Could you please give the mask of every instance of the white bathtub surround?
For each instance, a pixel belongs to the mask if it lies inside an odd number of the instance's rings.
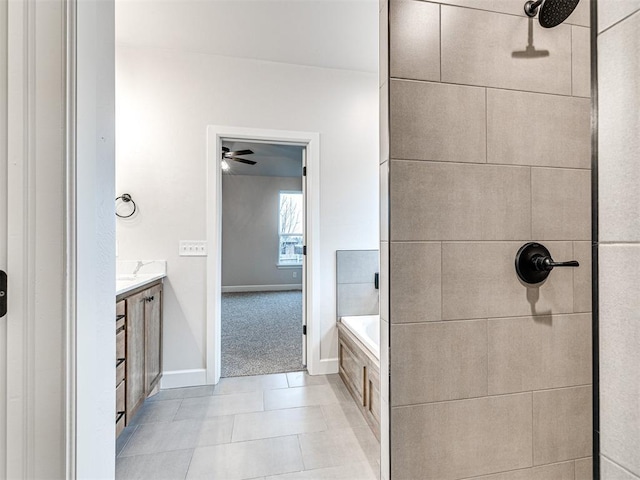
[[[361,316],[345,316],[341,317],[342,324],[348,328],[369,350],[375,357],[375,358],[379,360],[380,334],[380,315],[363,315]]]
[[[162,260],[138,260],[134,261],[117,261],[116,266],[116,296],[135,289],[145,284],[165,277],[167,269],[166,261]]]

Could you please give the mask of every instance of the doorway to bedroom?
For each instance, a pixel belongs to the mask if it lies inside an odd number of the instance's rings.
[[[305,189],[304,180],[305,146],[242,140],[223,140],[220,155],[220,167],[222,175],[222,188],[221,322],[221,377],[230,377],[271,374],[300,371],[305,369],[304,305],[305,301]]]

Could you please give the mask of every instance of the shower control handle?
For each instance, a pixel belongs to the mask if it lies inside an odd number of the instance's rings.
[[[540,271],[544,270],[549,271],[556,267],[579,267],[579,262],[574,260],[570,261],[562,262],[556,262],[549,256],[537,255],[533,255],[532,261],[536,270]]]
[[[554,267],[579,267],[579,262],[574,260],[563,262],[557,262],[553,260],[549,251],[544,245],[532,241],[521,246],[516,255],[515,262],[515,267],[517,275],[524,283],[531,284],[537,284],[545,281]]]

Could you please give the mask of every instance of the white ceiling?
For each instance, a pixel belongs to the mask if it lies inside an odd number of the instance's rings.
[[[230,149],[230,151],[235,151],[248,149],[253,151],[253,154],[240,156],[240,158],[256,161],[256,165],[249,165],[238,162],[227,160],[230,169],[223,174],[238,175],[272,176],[283,177],[302,177],[302,153],[303,147],[299,146],[270,144],[264,143],[252,143],[236,141],[223,141],[222,146]]]
[[[377,72],[378,54],[378,16],[379,0],[146,0],[116,0],[116,42],[121,45],[154,47],[302,65],[370,72]]]

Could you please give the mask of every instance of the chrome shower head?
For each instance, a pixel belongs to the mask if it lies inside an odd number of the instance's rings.
[[[539,22],[542,27],[547,28],[555,27],[565,21],[571,14],[579,2],[579,0],[528,0],[524,6],[524,10],[527,16],[533,17],[537,14],[538,7],[541,5],[539,16]]]

